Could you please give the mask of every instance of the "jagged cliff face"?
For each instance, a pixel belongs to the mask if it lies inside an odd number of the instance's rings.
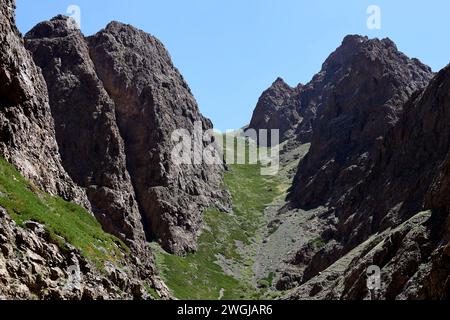
[[[361,154],[373,144],[374,136],[381,137],[396,121],[402,105],[414,91],[424,86],[432,75],[431,70],[416,59],[410,59],[398,51],[394,43],[389,39],[379,40],[370,40],[366,37],[358,36],[347,36],[340,47],[325,60],[320,72],[306,85],[299,84],[296,88],[291,88],[280,78],[275,81],[271,87],[262,94],[254,111],[249,128],[260,129],[279,129],[281,141],[289,140],[304,143],[314,141],[312,153],[304,160],[316,166],[306,165],[302,166],[303,170],[310,170],[310,173],[299,173],[307,176],[303,178],[302,185],[307,184],[313,174],[318,176],[314,183],[320,183],[320,175],[330,174],[332,164],[328,163],[325,173],[318,174],[320,168],[333,157],[344,160],[347,150],[360,149]],[[302,205],[309,205],[304,194],[307,190],[301,189]],[[323,192],[323,199],[328,200],[329,194]],[[373,124],[384,122],[381,127]],[[377,115],[372,111],[377,108]],[[318,198],[313,194],[310,198]],[[356,123],[363,128],[357,128]]]
[[[315,99],[320,102],[317,107],[317,119],[314,123],[314,130],[311,149],[300,165],[294,184],[292,200],[302,207],[311,208],[337,201],[369,172],[374,159],[375,150],[379,148],[378,143],[395,124],[402,111],[403,105],[415,91],[424,87],[432,76],[431,70],[417,60],[410,59],[398,51],[394,43],[388,39],[380,40],[371,40],[358,36],[347,36],[342,44],[326,61],[321,72],[313,82],[312,86],[321,88],[320,98]],[[315,81],[323,85],[314,85]]]
[[[118,191],[126,179],[126,172],[109,171],[111,165],[124,169],[124,160],[118,156],[121,146],[119,137],[109,125],[112,121],[111,105],[92,74],[93,66],[84,60],[87,47],[75,47],[79,34],[66,41],[62,40],[64,31],[55,25],[53,40],[43,41],[41,49],[56,50],[55,58],[42,65],[47,76],[54,75],[55,79],[49,81],[52,95],[52,110],[49,104],[48,90],[40,69],[36,67],[31,54],[27,51],[14,23],[14,1],[1,1],[0,6],[0,36],[2,44],[0,51],[0,118],[1,135],[0,140],[1,155],[16,167],[30,182],[11,174],[2,161],[2,205],[9,209],[0,208],[0,298],[50,299],[75,299],[150,298],[148,288],[156,289],[161,297],[169,297],[168,290],[155,274],[150,251],[141,250],[144,254],[130,256],[130,251],[112,240],[116,253],[111,262],[101,267],[84,252],[79,240],[93,235],[83,234],[75,235],[78,247],[72,246],[73,235],[66,238],[58,233],[58,225],[61,230],[74,221],[59,221],[64,214],[83,226],[108,240],[110,236],[102,232],[93,219],[90,212],[68,204],[52,208],[52,201],[61,201],[44,194],[42,190],[78,203],[90,210],[92,201],[96,214],[99,203],[91,196],[92,188],[102,189],[111,198],[103,197],[103,201],[109,201],[113,206],[106,221],[126,225],[132,211],[125,213],[106,187]],[[65,162],[61,160],[55,133],[53,116],[57,121],[58,129],[64,125],[76,135],[86,138],[86,146],[82,146],[69,139],[64,130],[58,130],[56,135],[73,144],[64,149]],[[92,91],[91,102],[78,107],[79,115],[71,110],[65,110],[78,124],[79,128],[65,120],[62,110],[63,102],[83,102],[83,97],[75,98],[75,94],[82,94],[87,87]],[[105,140],[94,148],[93,154],[105,162],[92,167],[94,171],[88,175],[82,165],[92,160],[91,147],[102,132]],[[46,215],[36,220],[54,221],[47,225],[32,221],[13,222],[12,217],[20,221],[21,214]],[[76,267],[82,278],[76,287],[65,286],[72,275],[71,267]],[[91,243],[90,251],[100,250],[101,254],[111,254],[100,244]],[[59,43],[75,50],[70,53],[64,54],[53,46]],[[71,171],[71,165],[78,159],[81,170]],[[74,178],[85,190],[75,185],[70,176]],[[109,225],[97,215],[106,229]],[[94,115],[100,119],[97,123],[91,119]],[[127,240],[133,240],[133,236],[126,235]],[[66,61],[75,58],[73,65]],[[89,130],[91,136],[87,137],[85,130]],[[89,201],[84,191],[89,191]],[[56,87],[58,82],[61,86],[60,91]],[[142,229],[136,228],[137,232],[143,233]],[[18,205],[23,212],[14,208]],[[80,180],[85,173],[85,181]],[[83,106],[87,111],[83,115]],[[101,173],[99,166],[105,169]],[[65,165],[70,175],[64,170]]]
[[[226,209],[227,195],[221,189],[223,165],[179,165],[172,162],[171,153],[176,142],[171,140],[172,131],[184,128],[193,134],[195,122],[204,131],[212,129],[212,123],[202,116],[187,84],[172,63],[168,52],[158,40],[138,29],[116,22],[109,24],[107,28],[86,40],[78,30],[72,29],[67,17],[59,16],[50,21],[39,24],[26,35],[26,43],[36,62],[42,69],[48,88],[52,113],[56,124],[56,136],[65,168],[77,184],[85,188],[95,214],[105,230],[119,237],[141,251],[145,245],[144,231],[150,239],[157,239],[167,251],[181,254],[196,249],[196,239],[202,227],[202,213],[210,206],[216,205]]]
[[[285,297],[291,299],[444,299],[448,297],[450,268],[449,249],[449,132],[448,105],[450,90],[449,66],[436,75],[416,59],[410,59],[399,51],[390,39],[381,40],[358,36],[347,36],[340,47],[325,61],[321,70],[310,83],[293,90],[279,80],[262,96],[253,117],[251,127],[273,128],[272,124],[281,128],[289,128],[296,134],[288,138],[288,145],[311,141],[310,151],[300,163],[289,198],[291,202],[280,214],[293,207],[292,215],[318,211],[302,228],[316,234],[316,238],[299,246],[280,266],[281,274],[275,286],[282,290],[298,287]],[[382,268],[382,288],[377,292],[368,292],[366,270],[371,264]],[[311,129],[306,128],[303,115],[310,113]],[[294,113],[297,122],[291,122],[283,115]],[[310,131],[310,139],[305,139],[304,133]]]
[[[446,187],[445,178],[445,163],[450,147],[448,119],[449,119],[448,102],[450,86],[450,77],[448,67],[435,76],[427,88],[417,93],[405,104],[404,113],[394,128],[388,133],[376,155],[376,161],[369,176],[350,192],[348,197],[338,204],[337,212],[342,222],[338,231],[347,242],[352,242],[352,237],[358,234],[369,233],[388,228],[397,225],[423,209],[439,209],[446,210],[446,199],[442,197]],[[362,199],[361,203],[355,208],[355,199]]]
[[[295,129],[304,121],[299,113],[299,96],[301,89],[301,84],[297,88],[293,88],[286,84],[283,79],[278,78],[261,96],[255,109],[250,123],[248,127],[257,130],[265,129],[270,130],[274,129],[279,130],[281,142],[290,139],[294,136]]]
[[[341,75],[333,85],[332,95],[328,95],[325,86],[317,112],[310,152],[300,164],[294,184],[292,205],[307,209],[320,206],[329,207],[318,216],[321,223],[319,233],[323,246],[319,248],[307,244],[300,248],[294,258],[290,260],[292,268],[284,273],[276,286],[283,289],[299,286],[286,297],[292,299],[443,299],[448,298],[450,266],[448,243],[449,239],[448,156],[450,150],[448,118],[448,105],[450,88],[448,67],[435,75],[424,65],[401,54],[390,40],[370,40],[360,37],[346,37],[341,47],[324,63],[324,70],[334,70]],[[381,268],[382,288],[375,292],[368,291],[366,269],[374,264]]]
[[[117,236],[139,252],[144,252],[145,237],[135,193],[126,165],[125,147],[117,125],[114,103],[104,88],[96,73],[94,65],[90,59],[88,46],[80,31],[71,27],[70,20],[66,17],[59,16],[47,22],[40,23],[26,35],[26,46],[33,54],[35,62],[41,67],[48,89],[51,111],[55,124],[56,136],[64,167],[75,182],[86,190],[93,212],[106,231]]]
[[[212,129],[212,123],[202,116],[187,84],[174,66],[166,49],[157,39],[133,27],[113,21],[103,30],[88,39],[90,54],[98,75],[107,91],[115,103],[117,121],[120,132],[124,140],[127,164],[148,233],[159,241],[167,251],[182,253],[196,249],[196,239],[202,227],[202,212],[209,206],[215,205],[224,195],[220,188],[223,166],[219,165],[209,166],[205,164],[183,165],[173,163],[171,155],[175,142],[171,141],[171,133],[177,129],[184,129],[194,133],[194,123],[198,122],[202,130]]]
[[[210,206],[219,205],[227,196],[220,187],[224,165],[179,165],[172,162],[171,153],[175,144],[171,139],[172,131],[184,128],[193,134],[195,122],[203,132],[212,128],[211,122],[200,114],[198,107],[186,83],[172,63],[168,52],[158,40],[147,34],[130,26],[115,22],[89,39],[85,39],[79,31],[72,28],[66,17],[59,16],[51,21],[39,24],[26,35],[27,46],[33,54],[36,62],[42,69],[48,88],[51,109],[56,125],[56,136],[62,156],[64,166],[76,183],[85,188],[94,213],[105,229],[137,248],[144,247],[144,230],[150,238],[158,240],[166,250],[180,254],[196,249],[196,239],[202,227],[202,212]]]
[[[450,148],[448,126],[449,116],[450,70],[448,66],[434,77],[427,88],[418,92],[405,104],[404,113],[394,128],[390,130],[376,156],[376,161],[370,174],[343,199],[330,213],[336,217],[336,233],[334,237],[338,242],[319,252],[313,257],[308,269],[309,274],[303,278],[304,282],[289,298],[302,298],[309,296],[321,299],[327,298],[360,299],[371,297],[366,286],[366,270],[369,265],[378,265],[382,271],[382,288],[373,298],[398,299],[445,299],[449,297],[450,270],[448,174],[448,163]]]
[[[15,25],[15,2],[9,0],[0,2],[0,37],[2,45],[0,51],[0,146],[1,154],[21,171],[23,175],[30,179],[39,187],[51,193],[60,195],[68,200],[73,200],[89,208],[89,204],[83,191],[75,185],[62,167],[57,145],[54,139],[54,125],[48,102],[47,89],[41,73],[36,67],[30,54],[24,47],[23,42]]]

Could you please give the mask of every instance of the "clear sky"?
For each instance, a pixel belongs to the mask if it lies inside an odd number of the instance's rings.
[[[239,128],[248,123],[259,95],[280,75],[292,86],[309,81],[319,70],[324,60],[341,42],[346,34],[361,34],[380,38],[389,37],[396,42],[399,48],[409,56],[418,58],[437,71],[450,62],[450,1],[446,0],[343,0],[138,0],[17,0],[17,21],[20,30],[25,33],[38,22],[48,19],[59,13],[65,13],[69,5],[78,5],[81,10],[81,28],[85,35],[90,35],[101,29],[112,19],[132,24],[158,37],[168,48],[175,64],[187,80],[198,102],[202,112],[213,120],[215,127],[221,130]],[[377,5],[381,10],[381,29],[368,29],[367,24],[369,5]]]

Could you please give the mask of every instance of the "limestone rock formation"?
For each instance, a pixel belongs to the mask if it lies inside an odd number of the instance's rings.
[[[39,187],[51,193],[60,195],[66,199],[75,201],[89,208],[89,203],[83,190],[76,186],[62,167],[58,147],[54,138],[54,123],[52,119],[48,102],[47,89],[41,73],[34,63],[30,54],[25,48],[21,37],[15,25],[15,1],[8,0],[0,2],[0,39],[2,44],[0,50],[0,149],[1,155],[18,168],[24,176],[30,179]]]

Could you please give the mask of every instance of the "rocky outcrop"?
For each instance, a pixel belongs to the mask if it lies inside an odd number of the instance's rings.
[[[2,45],[0,49],[0,154],[18,168],[24,176],[30,179],[39,187],[53,194],[57,194],[68,200],[72,200],[89,208],[89,203],[84,192],[74,184],[63,168],[54,135],[54,123],[52,119],[48,102],[47,89],[41,73],[35,65],[29,52],[24,48],[23,41],[16,27],[14,14],[15,2],[8,0],[0,2],[0,37]]]
[[[379,40],[358,36],[347,36],[340,47],[326,60],[321,71],[312,82],[311,87],[319,88],[317,119],[314,123],[314,130],[310,153],[301,161],[291,197],[296,204],[304,208],[312,208],[337,201],[366,176],[375,159],[376,151],[380,148],[379,143],[389,130],[396,124],[404,104],[414,92],[424,87],[433,75],[430,69],[415,59],[410,59],[398,51],[394,43],[388,39]]]
[[[423,209],[433,209],[446,211],[447,207],[445,195],[446,160],[450,150],[449,105],[448,101],[450,86],[450,69],[448,66],[434,77],[427,88],[415,94],[405,106],[403,115],[381,144],[376,156],[376,161],[368,177],[354,188],[338,205],[336,209],[340,222],[337,233],[350,246],[368,233],[371,233],[397,225]],[[360,202],[355,206],[356,201]]]
[[[56,136],[64,167],[74,181],[85,189],[94,214],[101,223],[105,231],[117,236],[139,252],[145,251],[145,235],[134,191],[126,165],[125,147],[117,125],[114,103],[109,96],[97,76],[94,65],[90,59],[88,46],[83,36],[78,29],[72,27],[71,19],[59,15],[50,21],[40,23],[26,34],[26,46],[32,52],[35,62],[42,70],[48,89],[51,112],[55,122]]]
[[[297,88],[293,88],[286,84],[283,79],[279,78],[272,84],[272,86],[264,92],[259,99],[248,128],[258,130],[264,129],[269,130],[279,130],[280,138],[280,142],[282,142],[293,138],[296,128],[304,121],[299,113],[300,109],[298,105],[300,101],[299,96],[302,87],[300,84]]]
[[[329,209],[320,217],[329,223],[322,233],[322,239],[328,243],[321,249],[309,254],[303,274],[296,280],[300,285],[290,297],[303,299],[307,297],[341,299],[448,299],[449,289],[450,260],[448,252],[449,236],[448,160],[450,151],[449,130],[450,66],[434,76],[426,87],[413,93],[407,101],[375,121],[372,126],[384,127],[388,115],[397,114],[382,136],[374,135],[375,143],[366,144],[370,149],[343,149],[348,152],[344,158],[334,158],[312,175],[311,184],[303,187],[305,194],[296,193],[300,205],[329,204]],[[366,283],[367,278],[366,271],[371,264],[381,268],[383,287],[377,292],[369,292]],[[306,160],[299,168],[300,178],[307,171],[301,167],[312,165]],[[342,132],[352,132],[355,126],[345,125]],[[410,93],[411,82],[403,82],[401,86],[406,86],[406,93]],[[310,151],[319,150],[313,143],[320,144],[320,139],[314,140]],[[334,187],[333,192],[325,192],[324,185]],[[333,171],[338,169],[338,180],[334,179]],[[336,183],[340,181],[353,181],[353,184]],[[303,250],[299,249],[300,258],[304,258]],[[324,170],[330,171],[330,175],[322,175]],[[313,187],[312,181],[316,181],[317,191]],[[360,154],[359,150],[365,150],[364,157]],[[352,103],[347,103],[341,106],[346,108]],[[331,141],[341,141],[338,136]],[[327,150],[326,145],[322,144],[322,150]],[[340,166],[345,162],[349,168]],[[324,111],[324,120],[329,111]],[[328,198],[322,196],[324,191]],[[314,158],[312,153],[309,162]]]
[[[64,251],[53,241],[43,225],[30,221],[26,223],[26,228],[20,227],[14,223],[4,209],[0,207],[0,299],[36,299],[69,300],[78,299],[96,300],[125,299],[147,299],[158,298],[150,296],[147,288],[156,288],[155,292],[163,298],[169,297],[168,291],[163,284],[154,277],[154,270],[128,258],[122,258],[120,268],[113,264],[106,265],[104,271],[100,271],[93,265],[84,259],[77,250],[66,242]]]
[[[210,206],[216,205],[222,209],[227,210],[227,194],[220,188],[224,164],[208,165],[204,162],[196,164],[178,164],[172,162],[172,150],[177,142],[172,140],[172,133],[178,129],[184,129],[204,147],[211,141],[203,141],[202,133],[212,128],[211,122],[202,116],[187,84],[172,63],[168,52],[157,39],[129,25],[113,22],[97,34],[87,39],[73,25],[67,17],[59,16],[47,22],[40,23],[26,35],[26,43],[36,62],[42,69],[48,88],[51,109],[56,125],[56,136],[62,156],[64,166],[75,182],[86,190],[94,213],[106,231],[114,234],[140,251],[145,250],[145,232],[149,239],[155,239],[168,251],[180,254],[196,249],[196,239],[202,227],[202,213]]]
[[[91,209],[90,201],[96,205],[94,211],[98,213],[100,202],[93,201],[92,192],[105,192],[110,198],[104,197],[103,202],[111,214],[107,219],[113,223],[127,223],[126,218],[118,222],[115,218],[129,215],[132,211],[125,211],[104,186],[109,182],[112,189],[127,179],[124,160],[121,156],[120,136],[109,125],[114,115],[105,91],[95,86],[100,82],[91,77],[92,65],[83,60],[88,48],[70,46],[70,41],[64,43],[60,52],[61,56],[42,64],[47,76],[55,72],[55,77],[49,89],[52,93],[52,106],[62,107],[63,103],[76,101],[75,95],[89,88],[96,93],[89,97],[79,96],[79,104],[85,98],[96,98],[77,109],[77,113],[66,109],[80,128],[76,129],[73,123],[66,123],[61,109],[56,117],[50,108],[47,86],[40,69],[36,66],[30,53],[25,49],[23,41],[15,26],[14,11],[14,1],[1,1],[0,6],[0,36],[2,43],[0,51],[0,154],[16,167],[30,182],[29,188],[44,196],[39,189],[81,204],[87,209]],[[149,288],[157,288],[163,298],[169,297],[168,291],[156,275],[150,251],[143,249],[139,256],[130,256],[127,250],[119,260],[104,266],[104,271],[86,260],[78,250],[61,238],[57,242],[44,225],[29,220],[23,227],[15,224],[6,210],[0,208],[0,298],[82,299],[149,298]],[[81,176],[86,172],[83,164],[91,160],[92,154],[104,156],[103,161],[91,168],[96,174],[86,175],[87,179],[81,182]],[[55,134],[54,117],[57,121],[59,130],[65,123],[77,138],[85,137],[86,147],[76,144],[74,137],[64,136],[64,131],[58,130]],[[82,278],[76,287],[67,287],[67,280],[74,265]],[[73,144],[64,149],[65,160],[61,160],[55,135]],[[80,171],[71,171],[69,177],[64,166],[69,170],[71,161],[79,161]],[[59,58],[67,62],[64,58],[75,58],[73,65],[57,63]],[[140,232],[140,245],[144,245],[143,229],[137,227],[132,232]],[[11,196],[20,201],[22,194],[14,192],[10,195],[1,194],[2,197]],[[111,166],[124,170],[112,178]],[[70,176],[89,191],[89,201],[85,191],[74,183]],[[86,136],[86,124],[93,126],[90,137]],[[129,194],[122,195],[124,203],[132,200]],[[75,52],[63,54],[64,49],[72,48]],[[99,134],[104,133],[104,141],[99,143]],[[92,141],[98,142],[92,153]],[[127,233],[123,238],[134,240]],[[80,147],[78,155],[72,148]],[[103,176],[97,171],[101,165]],[[49,209],[48,216],[56,214]],[[57,76],[55,69],[62,67]],[[89,184],[91,176],[96,182]],[[100,121],[91,120],[96,115]],[[100,185],[101,190],[91,190]],[[123,225],[124,234],[129,229]],[[72,74],[69,69],[75,65]],[[83,113],[82,107],[89,112]],[[58,81],[61,87],[56,89]],[[114,189],[119,193],[123,189]],[[112,214],[117,209],[117,215]]]
[[[343,300],[382,299],[417,300],[415,299],[438,300],[448,299],[450,291],[450,256],[448,239],[449,225],[441,217],[429,211],[417,214],[399,226],[374,235],[343,256],[322,272],[301,285],[284,298],[288,299]],[[367,284],[368,278],[367,271],[370,266],[376,266],[380,268],[380,288],[369,289]]]
[[[76,249],[62,250],[60,244],[53,244],[44,226],[33,222],[25,229],[14,224],[6,212],[2,211],[1,235],[2,254],[0,258],[1,296],[24,298],[148,298],[145,288],[156,288],[162,297],[169,297],[168,291],[154,273],[152,257],[147,245],[145,234],[157,240],[169,251],[181,254],[196,248],[196,238],[202,228],[202,212],[213,204],[226,210],[227,195],[221,188],[223,164],[209,165],[203,162],[194,165],[173,163],[171,157],[172,149],[178,141],[172,141],[172,132],[177,129],[185,129],[194,136],[194,129],[207,130],[212,128],[211,122],[203,117],[185,81],[173,65],[167,52],[158,40],[132,27],[118,23],[111,23],[107,28],[88,40],[62,15],[40,24],[27,34],[26,44],[33,56],[27,51],[14,23],[14,2],[6,1],[1,6],[0,35],[2,39],[0,78],[2,82],[0,91],[1,154],[37,185],[44,190],[82,204],[93,212],[105,230],[125,241],[133,250],[133,257],[125,253],[120,270],[113,262],[101,271],[87,262]],[[67,276],[67,266],[77,264],[84,278],[76,292],[68,291],[58,282]],[[200,132],[195,135],[203,146],[209,145]],[[41,68],[37,68],[33,58]]]
[[[115,103],[115,111],[120,132],[124,140],[128,168],[148,234],[158,240],[166,250],[180,254],[196,249],[196,239],[202,227],[202,213],[207,207],[218,204],[222,198],[227,196],[220,188],[222,177],[223,165],[209,165],[204,162],[189,164],[178,164],[172,161],[171,153],[176,143],[170,138],[175,129],[186,129],[197,140],[200,134],[199,147],[212,141],[202,141],[201,132],[212,128],[211,122],[200,114],[197,104],[187,84],[179,72],[173,65],[169,54],[160,41],[148,34],[131,26],[116,22],[112,22],[103,30],[88,39],[90,54],[97,73],[108,93]]]

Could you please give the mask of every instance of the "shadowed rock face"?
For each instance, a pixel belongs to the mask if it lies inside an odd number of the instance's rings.
[[[114,102],[117,124],[124,141],[128,167],[141,212],[148,234],[158,240],[166,250],[177,253],[182,253],[196,249],[196,239],[202,224],[202,212],[209,206],[217,204],[224,195],[220,187],[222,177],[223,165],[209,166],[205,164],[193,165],[179,165],[172,162],[171,153],[175,144],[170,137],[175,129],[185,129],[192,133],[194,129],[194,123],[198,122],[201,129],[208,130],[212,128],[211,122],[202,116],[186,82],[172,63],[169,54],[161,43],[153,37],[128,25],[113,22],[97,34],[88,39],[90,54],[97,73],[108,93]]]
[[[114,103],[110,98],[96,74],[85,39],[77,29],[71,27],[69,17],[58,16],[50,21],[40,23],[26,35],[26,46],[33,54],[35,62],[41,67],[48,88],[51,111],[55,122],[56,136],[65,169],[76,183],[85,189],[92,207],[93,212],[106,231],[117,236],[139,251],[144,252],[145,238],[141,218],[130,177],[126,168],[125,148],[117,126]]]
[[[311,149],[301,162],[290,193],[291,207],[309,210],[320,206],[329,208],[318,216],[318,238],[325,243],[320,249],[309,243],[298,249],[276,285],[280,290],[298,287],[285,298],[292,299],[444,299],[449,296],[450,256],[449,252],[450,164],[449,118],[450,84],[449,66],[435,76],[430,68],[398,51],[394,43],[388,39],[381,40],[358,36],[347,36],[340,47],[325,61],[321,70],[309,84],[292,89],[279,79],[261,97],[250,126],[254,128],[280,128],[289,144],[311,141]],[[368,292],[366,270],[371,265],[378,265],[382,270],[383,287],[377,292]],[[305,127],[305,112],[310,113],[311,128]]]
[[[198,122],[201,129],[208,130],[212,128],[211,122],[202,116],[186,82],[172,63],[169,54],[161,43],[155,38],[131,26],[116,22],[112,22],[103,30],[88,39],[91,57],[98,75],[115,104],[118,127],[124,140],[127,165],[134,186],[141,211],[148,233],[159,241],[167,251],[182,253],[196,249],[196,238],[202,226],[202,212],[223,197],[220,187],[223,165],[209,166],[205,164],[193,165],[179,165],[172,162],[171,153],[175,144],[171,139],[172,132],[177,129],[185,129],[192,133],[194,129],[194,123]]]
[[[300,101],[299,96],[301,89],[301,84],[297,88],[293,88],[286,84],[283,79],[278,78],[261,96],[255,109],[250,123],[248,128],[258,130],[265,129],[269,130],[276,129],[280,130],[280,143],[293,137],[296,127],[302,123],[303,119],[299,113],[300,109],[298,105]]]
[[[375,156],[376,161],[370,174],[366,179],[356,186],[342,202],[338,204],[337,213],[342,222],[338,231],[343,239],[352,243],[352,238],[363,231],[374,232],[397,225],[423,209],[449,210],[445,193],[447,186],[446,160],[450,149],[450,129],[448,125],[450,118],[449,108],[450,76],[448,67],[434,77],[427,88],[417,93],[405,104],[404,112],[397,124],[386,136]],[[355,206],[355,199],[360,199],[359,205]]]
[[[312,99],[319,102],[316,107],[317,113],[310,152],[302,161],[296,176],[291,197],[296,204],[304,208],[311,208],[336,202],[367,175],[373,162],[376,151],[380,148],[379,144],[388,131],[396,124],[404,104],[415,91],[424,87],[433,75],[430,68],[414,59],[410,59],[398,51],[394,43],[389,39],[379,40],[369,40],[365,37],[355,36],[347,36],[340,47],[326,60],[321,72],[313,81],[309,88],[320,88],[319,97]]]
[[[86,189],[93,211],[105,230],[114,234],[138,248],[144,246],[144,232],[161,243],[166,250],[180,254],[196,249],[196,239],[202,225],[202,213],[210,206],[222,206],[222,198],[226,202],[227,195],[221,188],[223,164],[215,165],[198,164],[194,165],[180,165],[172,162],[171,153],[177,142],[171,140],[172,133],[178,129],[185,129],[192,134],[197,123],[200,130],[206,131],[213,128],[211,122],[202,116],[187,84],[172,63],[168,52],[157,39],[131,26],[113,22],[97,34],[86,40],[79,31],[70,28],[67,17],[59,16],[50,21],[41,23],[27,34],[27,46],[33,52],[35,61],[42,68],[48,87],[51,108],[56,124],[56,135],[66,169],[75,181]],[[210,141],[200,141],[200,145],[205,145]]]
[[[284,290],[300,285],[289,298],[336,298],[359,299],[368,297],[365,271],[372,263],[384,268],[387,286],[379,297],[386,298],[443,298],[448,287],[436,285],[440,281],[446,281],[449,268],[447,252],[449,199],[448,176],[448,110],[449,91],[447,69],[443,70],[430,82],[434,75],[430,68],[398,51],[394,43],[388,39],[381,40],[358,36],[347,36],[340,47],[325,61],[320,72],[307,84],[293,89],[279,79],[261,96],[249,128],[281,129],[283,140],[288,140],[288,145],[311,141],[311,149],[300,163],[289,198],[291,208],[310,209],[328,207],[318,218],[317,237],[324,245],[320,248],[309,242],[298,249],[297,253],[287,259],[288,263],[275,286]],[[424,210],[433,210],[429,216],[418,213]],[[373,235],[379,233],[383,235],[372,239]],[[410,279],[418,284],[406,284]]]
[[[334,247],[334,256],[329,254],[330,248],[317,253],[312,259],[315,263],[309,265],[308,273],[303,282],[288,298],[300,299],[310,296],[320,299],[362,299],[370,297],[380,299],[447,299],[450,295],[450,205],[449,191],[450,127],[450,67],[446,67],[431,80],[429,86],[415,94],[404,106],[404,113],[382,142],[371,173],[344,198],[331,212],[336,218],[336,233],[333,237],[339,241]],[[371,264],[381,267],[383,285],[378,293],[368,292],[366,270]]]
[[[24,176],[28,178],[41,188],[53,194],[57,194],[68,200],[72,200],[88,208],[90,207],[84,192],[74,184],[63,168],[54,135],[54,123],[52,119],[48,102],[47,89],[41,73],[35,65],[30,54],[24,47],[23,42],[15,25],[14,11],[16,2],[8,0],[0,2],[0,39],[2,44],[0,48],[0,154],[18,168]]]

